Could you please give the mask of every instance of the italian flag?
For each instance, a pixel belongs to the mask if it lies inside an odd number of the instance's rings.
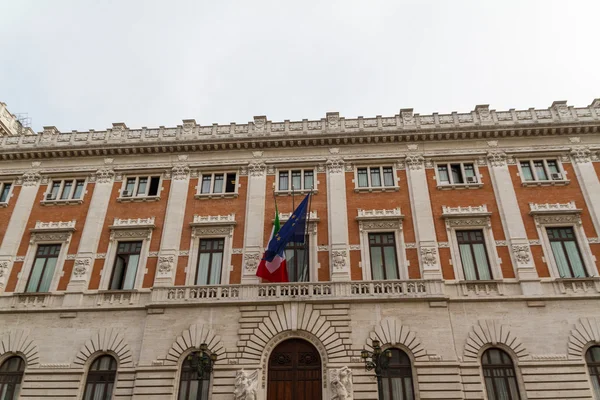
[[[285,250],[282,250],[281,253],[276,255],[271,262],[266,260],[266,252],[265,252],[257,269],[256,276],[260,277],[271,282],[288,282],[288,278],[285,255]],[[281,228],[280,223],[277,205],[276,205],[274,224],[269,243],[273,240]]]

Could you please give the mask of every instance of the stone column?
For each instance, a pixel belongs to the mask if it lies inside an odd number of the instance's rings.
[[[244,230],[244,247],[243,266],[241,284],[259,283],[259,279],[256,275],[256,270],[261,258],[264,245],[265,206],[266,188],[266,165],[262,162],[258,161],[249,164],[247,169],[248,177],[248,189],[246,205],[246,220]]]
[[[351,273],[348,250],[349,250],[348,227],[347,207],[344,162],[339,158],[332,158],[327,160],[326,168],[327,170],[327,195],[329,227],[330,261],[331,281],[347,281],[351,280]]]
[[[597,235],[600,235],[600,182],[592,162],[592,153],[587,146],[576,146],[571,149],[571,156],[574,169],[588,207]]]
[[[67,292],[82,292],[87,290],[91,273],[96,255],[97,250],[101,236],[113,186],[115,173],[111,168],[101,168],[92,176],[91,180],[95,180],[95,186],[88,210],[70,280],[67,288]]]
[[[183,225],[187,222],[184,221],[187,197],[189,188],[190,172],[189,167],[184,164],[178,164],[171,169],[171,183],[168,201],[164,221],[154,286],[170,286],[174,285]],[[186,159],[180,155],[180,159]]]
[[[442,275],[433,216],[428,188],[426,173],[424,166],[424,158],[422,154],[409,154],[405,160],[411,205],[414,224],[416,242],[419,250],[418,255],[422,273],[422,279],[433,279],[438,280],[442,279]]]
[[[495,150],[488,153],[488,164],[495,195],[499,210],[500,215],[508,242],[512,261],[517,268],[516,275],[520,281],[522,289],[524,295],[533,295],[541,293],[541,284],[532,258],[528,239],[513,184],[507,164],[507,157],[505,153],[499,150]]]
[[[36,200],[41,178],[40,173],[33,171],[24,174],[16,183],[21,185],[21,190],[10,219],[2,242],[0,246],[0,294],[4,292],[9,275],[20,244],[23,237],[30,213]]]

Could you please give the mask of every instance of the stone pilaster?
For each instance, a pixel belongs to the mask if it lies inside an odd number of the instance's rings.
[[[351,279],[351,274],[349,254],[348,224],[347,211],[346,188],[345,180],[344,163],[340,158],[332,158],[327,161],[326,167],[327,171],[327,183],[329,231],[330,257],[330,269],[332,281],[347,281]]]
[[[244,229],[244,249],[243,264],[241,284],[256,283],[260,280],[256,275],[256,270],[261,259],[264,243],[264,235],[266,192],[266,165],[259,160],[249,164],[247,168],[248,180],[248,190],[246,208],[246,221]]]
[[[178,164],[173,167],[171,171],[171,182],[169,195],[163,228],[154,286],[169,286],[174,285],[183,225],[187,222],[184,221],[185,213],[185,207],[189,188],[190,174],[190,168],[185,164]],[[186,159],[186,156],[180,156],[180,159]]]
[[[21,190],[10,219],[2,242],[0,246],[0,294],[3,293],[15,258],[21,241],[23,237],[30,213],[36,200],[41,178],[40,174],[35,171],[25,173],[22,177],[18,179],[17,184],[21,184]]]
[[[593,155],[587,146],[579,146],[571,148],[571,156],[574,169],[586,202],[597,234],[600,235],[600,182],[592,162]]]
[[[406,157],[405,161],[413,219],[419,259],[423,279],[442,279],[442,275],[437,244],[437,239],[434,224],[433,213],[432,211],[424,162],[424,157],[420,154],[411,154]]]
[[[529,242],[521,213],[507,163],[507,157],[505,153],[499,150],[495,150],[488,153],[488,162],[491,178],[500,215],[506,236],[510,246],[509,248],[513,265],[516,266],[516,276],[520,281],[523,293],[526,295],[532,295],[541,293],[541,288],[539,279],[531,253]]]
[[[88,288],[89,280],[96,255],[97,248],[100,240],[113,186],[115,173],[111,168],[106,167],[98,170],[92,176],[90,180],[95,181],[95,185],[89,208],[84,225],[80,242],[70,280],[67,288],[67,292],[83,292]]]

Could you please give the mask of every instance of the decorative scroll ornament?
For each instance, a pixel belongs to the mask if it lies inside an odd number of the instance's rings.
[[[515,259],[521,264],[526,264],[530,262],[530,257],[529,246],[525,245],[512,245],[512,250],[515,256]]]
[[[576,163],[586,163],[591,161],[592,152],[590,151],[589,147],[585,146],[577,146],[579,147],[574,147],[572,148],[570,153],[573,159]]]
[[[234,384],[235,387],[234,392],[234,400],[257,400],[258,376],[258,369],[251,373],[245,371],[242,369],[236,372],[236,376]]]
[[[187,178],[190,172],[190,171],[189,167],[185,164],[178,164],[180,165],[175,165],[171,170],[171,178],[174,180],[183,180]]]
[[[330,385],[333,395],[332,400],[354,400],[353,393],[352,370],[346,366],[338,369],[332,369],[330,372]]]
[[[258,253],[246,253],[244,257],[245,261],[244,263],[246,271],[251,272],[255,272],[258,266],[260,258],[260,254]]]
[[[174,256],[170,255],[171,256],[160,256],[158,262],[158,271],[160,275],[165,275],[170,273],[173,268],[174,264]]]
[[[494,151],[488,153],[487,157],[490,163],[493,167],[501,167],[506,165],[507,163],[507,154],[501,151]]]
[[[96,171],[95,175],[95,179],[97,183],[111,183],[115,175],[114,171],[112,169],[104,168]]]
[[[437,251],[435,247],[428,248],[422,247],[421,250],[421,254],[422,260],[424,265],[428,266],[432,266],[436,265],[437,259],[436,254],[437,256]]]
[[[340,250],[342,251],[332,251],[333,266],[335,270],[343,270],[346,265],[346,251]]]
[[[326,165],[328,172],[333,174],[334,173],[343,173],[344,169],[344,162],[342,159],[336,158],[331,158],[327,160]]]
[[[250,163],[248,166],[248,174],[254,177],[261,177],[265,175],[266,167],[267,166],[263,163]]]
[[[24,174],[23,174],[21,178],[20,179],[22,185],[25,186],[33,186],[37,185],[40,181],[41,179],[41,175],[37,172],[28,172]]]
[[[89,258],[85,258],[81,259],[76,259],[74,263],[73,274],[74,278],[78,278],[80,279],[86,276],[86,274],[91,263],[91,259]]]
[[[411,170],[419,170],[423,169],[424,163],[424,158],[422,155],[418,154],[411,154],[413,155],[408,155],[405,159],[405,163],[407,167]]]

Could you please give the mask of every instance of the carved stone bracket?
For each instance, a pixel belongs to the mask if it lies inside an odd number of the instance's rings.
[[[490,164],[494,167],[501,167],[506,165],[507,163],[507,154],[501,151],[492,151],[487,154],[487,157]]]
[[[255,273],[259,264],[261,256],[259,253],[248,253],[244,254],[244,268],[247,273]]]
[[[331,252],[332,261],[333,269],[339,271],[344,270],[347,264],[347,252],[344,250],[336,250]]]
[[[326,165],[327,170],[330,174],[334,174],[343,173],[344,171],[344,162],[342,159],[338,158],[331,158],[327,160]]]
[[[424,158],[422,155],[418,154],[410,154],[412,155],[408,155],[405,159],[405,165],[411,170],[419,170],[423,169],[424,165]]]
[[[529,263],[531,259],[529,246],[527,245],[512,245],[511,248],[516,260],[520,264],[527,264]]]
[[[91,179],[94,180],[98,183],[112,183],[113,180],[115,176],[115,174],[113,170],[108,168],[103,168],[96,171],[94,175],[93,173]]]
[[[37,185],[40,181],[41,180],[41,176],[38,172],[34,171],[30,172],[28,172],[24,174],[19,178],[17,180],[17,184],[21,184],[23,186],[33,186]]]
[[[576,146],[578,147],[573,147],[570,152],[572,159],[577,163],[584,163],[591,162],[592,153],[589,148],[590,147],[584,146]]]
[[[171,179],[176,180],[184,180],[188,178],[190,171],[190,169],[188,165],[184,164],[179,164],[172,167],[171,172]]]
[[[266,169],[266,165],[263,163],[258,162],[256,163],[250,163],[248,166],[248,174],[253,177],[260,177],[265,176]]]
[[[434,247],[422,247],[420,248],[421,258],[424,266],[431,267],[436,265],[437,263],[437,249]]]
[[[175,260],[175,256],[171,255],[167,255],[169,256],[159,256],[158,261],[158,272],[159,276],[170,276],[171,272],[174,268]]]
[[[74,265],[72,275],[73,279],[80,280],[85,279],[89,270],[90,270],[92,261],[91,258],[79,258],[74,261]]]

